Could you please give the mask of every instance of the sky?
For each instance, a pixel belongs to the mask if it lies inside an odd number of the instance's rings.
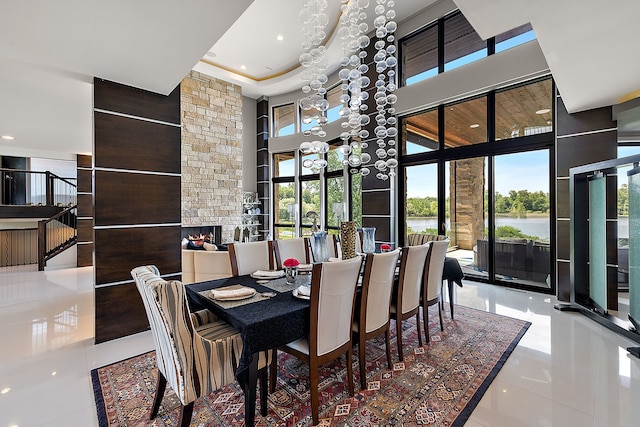
[[[496,191],[504,195],[508,194],[510,190],[527,190],[531,192],[540,191],[549,192],[548,150],[538,151],[497,156],[495,164]],[[424,165],[407,168],[407,197],[437,197],[436,172],[436,165]],[[447,194],[448,192],[448,178],[447,180]]]

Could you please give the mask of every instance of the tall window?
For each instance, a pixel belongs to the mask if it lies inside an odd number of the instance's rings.
[[[295,134],[295,113],[294,104],[292,103],[273,108],[273,136],[283,136]]]
[[[444,105],[402,119],[403,150],[400,186],[406,200],[398,205],[406,224],[405,236],[411,233],[441,234],[443,230],[449,235],[452,254],[461,262],[466,276],[516,287],[552,290],[551,276],[552,190],[549,179],[553,150],[553,82],[548,78],[490,92],[483,96]]]
[[[421,30],[402,39],[399,44],[400,52],[402,84],[407,86],[475,61],[485,57],[493,52],[498,53],[518,45],[535,39],[535,34],[530,24],[524,25],[491,38],[486,41],[482,40],[461,12],[457,11],[440,19]]]
[[[295,229],[297,209],[296,201],[295,180],[295,154],[292,152],[274,154],[274,170],[273,189],[274,213],[273,217],[274,225],[274,239],[283,239],[295,237]]]
[[[548,79],[538,82],[496,92],[495,97],[495,139],[500,140],[516,138],[552,131],[552,81]]]
[[[297,235],[310,236],[314,225],[333,234],[339,234],[340,222],[351,218],[361,224],[362,213],[361,200],[361,175],[348,176],[344,166],[345,157],[340,148],[341,142],[335,142],[325,157],[328,164],[326,168],[320,171],[315,171],[302,167],[303,161],[318,158],[319,154],[302,155],[298,152],[274,153],[274,167],[273,190],[274,208],[273,223],[275,239],[291,238]]]

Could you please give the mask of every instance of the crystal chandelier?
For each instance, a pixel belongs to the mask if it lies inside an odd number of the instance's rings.
[[[377,179],[386,180],[395,176],[398,163],[396,158],[397,152],[395,147],[397,131],[394,105],[397,99],[395,93],[395,70],[397,63],[394,33],[398,27],[395,21],[394,0],[375,0],[375,52],[373,60],[377,77],[373,98],[376,110],[374,136],[378,147],[375,152],[377,159],[373,162],[372,156],[365,151],[369,145],[366,141],[373,139],[366,127],[371,123],[371,116],[367,113],[369,96],[367,89],[372,82],[368,76],[367,51],[371,41],[368,35],[367,12],[371,0],[342,0],[338,34],[343,52],[338,75],[341,80],[343,93],[339,99],[343,105],[339,112],[343,130],[340,135],[343,145],[339,148],[344,156],[343,162],[352,174],[369,175],[374,167]],[[322,126],[327,123],[326,111],[330,105],[325,98],[326,90],[323,86],[328,80],[326,75],[327,63],[324,55],[326,48],[321,44],[326,35],[324,30],[328,19],[325,13],[326,0],[304,0],[301,15],[305,28],[304,52],[300,57],[300,64],[307,69],[302,73],[306,83],[302,89],[305,94],[311,93],[298,102],[305,115],[305,120],[315,120],[316,124],[304,134],[308,136],[313,135],[321,138],[327,135]],[[318,159],[304,159],[303,166],[316,170],[325,167],[327,163],[321,156],[330,149],[327,143],[317,140],[310,142],[303,142],[300,147],[301,154],[318,153]]]
[[[304,115],[303,123],[309,125],[315,122],[311,128],[304,131],[303,135],[317,138],[312,141],[305,141],[300,146],[300,150],[303,155],[317,153],[317,159],[306,159],[302,162],[304,167],[317,171],[327,166],[327,162],[322,156],[329,151],[329,144],[320,140],[326,136],[323,126],[327,123],[326,110],[328,109],[329,103],[325,96],[326,92],[324,85],[328,80],[326,73],[328,62],[325,56],[326,48],[323,43],[327,35],[325,29],[328,23],[328,17],[325,12],[327,5],[327,0],[302,0],[302,6],[300,17],[303,23],[303,47],[304,51],[299,58],[300,65],[305,68],[300,77],[305,81],[301,91],[306,95],[298,101],[300,108]]]

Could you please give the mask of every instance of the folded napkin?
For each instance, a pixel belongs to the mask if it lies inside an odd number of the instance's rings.
[[[215,289],[211,291],[213,298],[217,300],[231,300],[244,298],[248,298],[256,293],[255,289],[238,285],[239,286],[232,286],[223,288]]]
[[[284,271],[282,270],[271,271],[267,270],[258,270],[253,273],[253,276],[269,277],[278,278],[284,276]]]
[[[310,286],[299,286],[297,289],[298,295],[309,296],[310,296],[311,289]]]
[[[313,264],[299,264],[298,267],[298,271],[311,271],[313,267]]]

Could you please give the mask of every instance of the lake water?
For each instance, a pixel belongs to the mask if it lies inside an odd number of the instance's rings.
[[[550,239],[550,234],[549,219],[542,217],[516,218],[507,217],[496,217],[496,226],[512,226],[521,230],[525,234],[531,236],[536,236],[542,239]],[[417,218],[407,220],[407,225],[415,232],[421,232],[429,228],[437,228],[437,218]],[[624,217],[618,219],[618,230],[619,238],[628,238],[629,233],[628,224],[628,218]],[[447,220],[447,229],[450,229],[450,224]],[[485,221],[485,226],[488,224]]]

